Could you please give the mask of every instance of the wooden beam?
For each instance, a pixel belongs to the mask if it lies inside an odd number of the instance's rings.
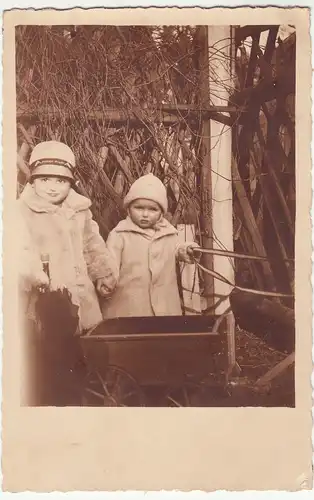
[[[111,123],[114,125],[122,124],[126,122],[132,123],[140,125],[144,121],[162,123],[166,125],[172,125],[181,121],[187,121],[196,120],[200,118],[209,118],[227,125],[231,126],[234,120],[230,116],[221,113],[235,114],[239,113],[239,108],[235,106],[205,106],[201,107],[185,105],[164,105],[150,114],[149,118],[139,119],[134,109],[127,110],[112,108],[105,108],[101,110],[94,110],[84,113],[84,119]],[[17,109],[17,120],[23,119],[32,120],[43,116],[52,119],[58,119],[60,114],[57,109],[47,108],[33,108],[23,105],[19,105]],[[66,114],[68,120],[76,118],[81,113],[79,108],[73,113],[63,108],[62,115]]]
[[[235,29],[235,42],[236,46],[240,45],[242,41],[249,37],[253,37],[258,34],[260,34],[265,31],[269,30],[275,27],[275,25],[247,25]]]
[[[269,32],[264,53],[264,58],[266,62],[270,63],[272,60],[273,54],[275,50],[275,45],[278,33],[279,27],[280,26],[273,26],[269,31]]]
[[[210,117],[210,119],[231,127],[237,119],[237,115],[233,115],[233,117],[229,117],[220,113],[211,112],[209,115]],[[238,111],[239,113],[241,112],[239,111]]]
[[[239,327],[253,334],[262,340],[271,347],[283,353],[290,353],[294,351],[295,345],[295,314],[293,309],[285,306],[278,301],[273,300],[246,292],[234,290],[230,296],[230,303]]]
[[[290,353],[285,359],[281,361],[268,371],[268,372],[258,379],[255,385],[256,388],[260,388],[266,386],[268,386],[273,380],[279,376],[292,365],[295,361],[295,352]]]
[[[288,228],[291,239],[293,236],[293,227],[291,218],[279,181],[273,168],[272,163],[267,152],[266,146],[263,141],[262,133],[258,123],[256,129],[258,139],[261,145],[262,151],[264,148],[264,160],[271,176],[263,175],[262,170],[257,158],[256,151],[252,149],[252,160],[253,160],[256,172],[259,178],[264,200],[270,216],[278,242],[282,257],[285,264],[290,281],[291,291],[293,291],[293,286],[294,270],[289,261],[289,247],[282,223],[282,216],[279,215],[279,206],[281,206],[281,213],[284,215],[286,224],[285,224]],[[277,197],[274,196],[274,190],[275,190]]]
[[[280,96],[282,97],[295,93],[295,69],[294,65],[291,67],[287,67],[286,71],[278,76],[277,80],[271,81],[262,80],[254,87],[250,87],[235,93],[230,97],[229,102],[239,108],[245,105],[248,101],[252,100],[256,103],[262,103],[270,101]]]
[[[253,85],[254,79],[254,75],[256,68],[257,62],[258,52],[260,48],[259,45],[260,33],[256,35],[254,35],[251,50],[245,81],[245,88],[254,86]]]
[[[177,104],[173,105],[169,104],[163,104],[160,109],[163,111],[174,112],[180,111],[201,112],[216,112],[214,111],[221,112],[236,112],[238,111],[236,107],[232,106],[217,105],[207,106],[206,105],[200,106],[194,106],[183,104]]]
[[[211,127],[209,119],[203,118],[201,124],[201,137],[200,141],[201,151],[200,179],[201,201],[201,212],[200,219],[202,234],[202,246],[205,248],[213,248],[212,204],[212,186],[211,163]],[[210,90],[209,87],[209,67],[208,62],[209,58],[208,37],[208,28],[202,25],[199,29],[200,38],[202,41],[202,49],[200,52],[200,68],[204,70],[200,74],[200,107],[204,108],[204,103],[207,102]],[[204,293],[207,298],[207,307],[214,305],[213,291],[214,293],[214,282],[212,277],[206,274],[204,277]],[[206,254],[202,256],[202,264],[208,269],[213,270],[213,255]]]
[[[286,223],[292,237],[294,236],[294,227],[291,215],[277,174],[280,170],[281,165],[277,165],[274,157],[268,150],[267,145],[264,139],[262,131],[259,123],[258,122],[256,130],[261,149],[264,153],[267,167],[273,181],[273,185],[278,196],[279,201],[283,211],[286,221]],[[260,180],[263,184],[263,178],[260,174]],[[277,147],[281,146],[279,143]],[[273,168],[276,166],[278,168]]]
[[[258,229],[254,215],[252,210],[251,205],[247,197],[238,168],[236,160],[232,157],[232,165],[233,183],[239,204],[242,210],[243,214],[243,219],[252,239],[253,244],[258,254],[262,256],[267,256],[263,242]],[[269,263],[266,261],[261,264],[263,268],[268,285],[270,290],[274,291],[276,290],[273,275]]]
[[[261,104],[279,97],[283,98],[289,94],[295,93],[295,63],[287,66],[277,74],[276,78],[270,77],[268,76],[272,74],[272,66],[269,59],[274,57],[274,55],[278,53],[278,48],[274,47],[276,31],[276,26],[271,26],[271,28],[267,42],[266,48],[264,54],[262,54],[261,49],[257,47],[259,58],[258,64],[260,65],[264,78],[259,81],[257,85],[246,88],[230,96],[229,105],[237,107],[245,106],[248,101],[253,100]],[[293,36],[290,43],[295,43],[295,36]]]

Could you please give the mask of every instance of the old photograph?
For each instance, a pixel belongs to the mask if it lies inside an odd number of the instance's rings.
[[[19,287],[26,372],[22,382],[22,404],[36,406],[294,406],[294,240],[295,214],[295,68],[297,31],[293,25],[196,26],[190,25],[142,26],[78,25],[20,25],[15,28],[16,58],[17,200],[20,223]]]
[[[310,489],[312,477],[311,416],[311,262],[310,57],[309,12],[300,8],[220,8],[56,9],[9,11],[4,16],[3,97],[3,309],[4,313],[3,386],[3,474],[6,491],[180,490],[184,491]]]

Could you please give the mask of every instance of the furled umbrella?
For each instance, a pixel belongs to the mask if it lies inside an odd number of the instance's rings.
[[[79,319],[78,312],[78,307],[72,303],[70,292],[66,289],[51,290],[47,287],[38,290],[36,300],[36,315],[40,325],[40,332],[38,343],[37,361],[40,367],[37,373],[37,381],[39,405],[44,406],[75,406],[81,404],[81,387],[84,375],[85,362],[78,334]],[[42,256],[43,268],[49,277],[49,256]]]

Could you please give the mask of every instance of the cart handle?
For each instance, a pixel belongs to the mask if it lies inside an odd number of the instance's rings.
[[[268,257],[266,256],[253,255],[247,254],[243,254],[225,250],[217,249],[207,249],[199,247],[190,247],[193,251],[193,253],[209,254],[213,255],[217,255],[234,258],[243,259],[253,260],[264,261],[269,261]],[[295,262],[295,259],[287,258],[288,259],[283,259],[284,261],[289,262]]]

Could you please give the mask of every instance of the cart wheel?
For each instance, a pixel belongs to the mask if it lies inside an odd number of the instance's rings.
[[[166,402],[165,406],[170,407],[188,407],[193,406],[191,402],[191,398],[199,388],[198,384],[194,383],[187,383],[183,385],[178,387],[172,387],[167,389],[165,395],[165,402]]]
[[[88,373],[85,383],[83,394],[83,406],[130,407],[138,407],[145,406],[145,401],[143,393],[140,386],[132,376],[125,371],[118,367],[112,366],[108,366],[104,375],[100,374],[99,371],[93,371]]]
[[[211,406],[215,406],[218,399],[226,399],[226,393],[224,385],[216,374],[208,374],[206,377],[202,378],[189,377],[180,385],[168,387],[165,393],[165,406],[172,407],[188,407]]]

